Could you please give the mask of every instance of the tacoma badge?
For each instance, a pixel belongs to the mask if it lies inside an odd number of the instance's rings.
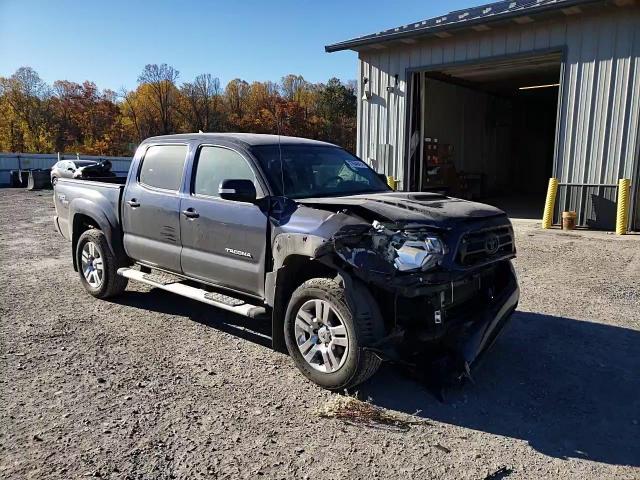
[[[225,248],[225,251],[228,253],[235,255],[246,257],[248,258],[252,258],[252,254],[250,253],[234,249],[229,248]]]

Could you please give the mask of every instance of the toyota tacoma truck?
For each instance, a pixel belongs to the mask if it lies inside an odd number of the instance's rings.
[[[136,151],[127,178],[91,180],[59,178],[54,191],[56,229],[71,243],[73,265],[86,292],[100,299],[121,294],[132,280],[260,321],[271,321],[273,348],[288,353],[303,374],[317,384],[334,391],[354,387],[374,374],[383,360],[410,363],[420,358],[445,359],[453,375],[467,375],[503,328],[518,304],[519,290],[511,260],[516,252],[512,226],[506,214],[497,208],[435,193],[394,191],[366,163],[334,144],[276,135],[198,133],[153,137],[143,142]]]

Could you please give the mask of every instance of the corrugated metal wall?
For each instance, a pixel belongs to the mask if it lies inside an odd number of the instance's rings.
[[[408,44],[360,52],[359,80],[366,76],[370,82],[364,89],[371,88],[371,99],[359,105],[358,154],[381,171],[404,179],[405,140],[407,91],[407,69],[432,68],[439,65],[476,61],[509,55],[532,53],[556,48],[565,52],[565,61],[562,81],[558,136],[554,169],[561,182],[571,184],[560,191],[560,206],[577,205],[582,212],[581,219],[585,221],[588,208],[581,203],[587,194],[578,199],[572,184],[612,184],[622,177],[632,178],[632,191],[638,191],[637,179],[640,117],[640,6],[611,7],[596,14],[579,14],[546,21],[498,28]],[[398,75],[398,89],[390,92],[386,87],[395,85],[394,75]],[[640,227],[640,208],[636,208],[635,228]],[[635,194],[635,204],[640,203],[640,195]]]
[[[10,170],[50,169],[58,160],[57,154],[36,154],[14,153],[0,153],[0,186],[6,186],[10,184]],[[120,176],[125,176],[128,172],[131,161],[131,158],[127,157],[91,156],[80,155],[81,160],[93,160],[100,161],[108,158],[112,163],[112,171]],[[76,160],[76,155],[66,154],[68,155],[61,155],[59,159]]]

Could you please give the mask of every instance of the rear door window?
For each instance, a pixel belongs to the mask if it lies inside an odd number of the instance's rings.
[[[149,147],[146,152],[143,160],[139,175],[139,182],[145,185],[166,190],[179,191],[187,152],[187,145],[158,145]]]

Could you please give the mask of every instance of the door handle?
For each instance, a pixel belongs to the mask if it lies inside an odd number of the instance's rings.
[[[128,201],[127,200],[127,204],[131,207],[135,208],[140,206],[140,203],[134,198]]]
[[[187,209],[182,211],[183,215],[188,218],[197,218],[199,217],[199,213],[193,208],[189,208]]]

